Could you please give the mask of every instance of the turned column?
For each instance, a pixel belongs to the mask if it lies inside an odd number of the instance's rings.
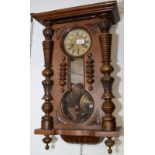
[[[111,75],[111,74],[113,71],[114,70],[112,65],[111,64],[111,50],[112,36],[109,32],[110,29],[112,24],[107,15],[105,13],[104,15],[100,15],[99,17],[101,20],[101,21],[98,25],[101,31],[101,35],[99,35],[99,39],[101,47],[102,57],[102,65],[100,69],[101,73],[103,74],[103,78],[101,80],[104,90],[104,93],[102,97],[104,101],[102,107],[103,112],[104,110],[105,115],[102,119],[102,129],[105,131],[112,131],[116,130],[116,124],[115,117],[111,114],[114,112],[115,106],[112,100],[114,97],[112,91],[112,85],[114,81],[114,79]],[[111,148],[114,144],[114,140],[113,142],[112,137],[106,137],[108,138],[105,142],[105,143],[109,148],[108,152],[111,153],[112,153],[112,149]]]
[[[50,115],[51,111],[52,113],[53,108],[51,100],[53,100],[51,92],[52,91],[53,81],[51,78],[53,76],[52,63],[52,59],[54,43],[52,40],[52,37],[54,33],[54,31],[51,27],[51,23],[50,22],[46,22],[46,27],[43,31],[44,37],[45,37],[45,41],[43,41],[44,60],[45,64],[45,68],[42,73],[42,75],[46,78],[42,82],[44,89],[44,93],[43,100],[45,100],[44,105],[43,103],[42,109],[45,114],[42,118],[41,125],[41,129],[46,130],[54,129],[53,128],[53,119]],[[46,149],[50,149],[49,148],[48,144],[52,141],[52,138],[48,135],[47,134],[43,140],[44,143],[46,143]]]

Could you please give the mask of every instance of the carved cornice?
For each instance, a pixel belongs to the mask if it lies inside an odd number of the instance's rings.
[[[107,12],[110,16],[112,23],[115,24],[120,20],[119,14],[118,12],[117,1],[108,1],[110,2],[105,2],[88,5],[75,7],[65,9],[61,9],[59,10],[40,13],[32,13],[31,16],[37,20],[39,22],[44,25],[45,25],[45,21],[51,21],[55,24],[59,24],[64,23],[87,19],[95,18],[100,14],[106,13]]]

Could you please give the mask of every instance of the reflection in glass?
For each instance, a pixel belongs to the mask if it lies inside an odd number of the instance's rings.
[[[83,58],[71,58],[71,83],[74,84],[80,83],[84,84],[84,69]]]
[[[79,83],[73,85],[71,91],[68,91],[64,96],[61,104],[62,110],[65,116],[70,120],[77,123],[85,121],[90,117],[93,111],[94,105],[93,99],[91,95],[85,90],[83,84]]]

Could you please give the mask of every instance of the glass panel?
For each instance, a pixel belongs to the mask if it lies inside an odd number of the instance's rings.
[[[70,120],[76,123],[83,122],[87,120],[91,115],[93,111],[94,105],[93,99],[91,95],[85,90],[84,85],[84,67],[83,58],[71,58],[71,65],[70,63],[71,69],[71,89],[67,92],[64,95],[62,99],[61,106],[63,112],[66,117]]]
[[[91,95],[85,90],[83,85],[81,83],[73,85],[71,91],[68,91],[63,97],[61,105],[62,109],[63,112],[66,117],[70,120],[76,123],[78,123],[86,121],[91,115],[93,111],[94,105],[93,99]]]
[[[84,84],[84,69],[83,58],[71,58],[71,84],[75,84],[79,83]]]

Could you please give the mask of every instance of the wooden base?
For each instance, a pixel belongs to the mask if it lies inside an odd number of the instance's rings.
[[[86,144],[97,144],[103,141],[104,137],[119,137],[120,135],[120,131],[121,127],[119,127],[115,130],[117,131],[105,131],[97,130],[99,131],[93,130],[65,130],[61,129],[49,130],[36,129],[34,133],[36,134],[45,135],[61,135],[62,139],[67,142],[69,143]]]
[[[62,139],[66,142],[68,143],[83,144],[98,144],[103,141],[104,138],[103,137],[99,137],[85,136],[67,136],[61,135]]]
[[[94,130],[73,130],[61,129],[45,130],[41,129],[37,129],[33,132],[36,134],[45,135],[57,135],[72,136],[84,136],[99,137],[119,137],[120,135],[120,131],[121,127],[116,127],[118,128],[114,131],[110,131]]]

